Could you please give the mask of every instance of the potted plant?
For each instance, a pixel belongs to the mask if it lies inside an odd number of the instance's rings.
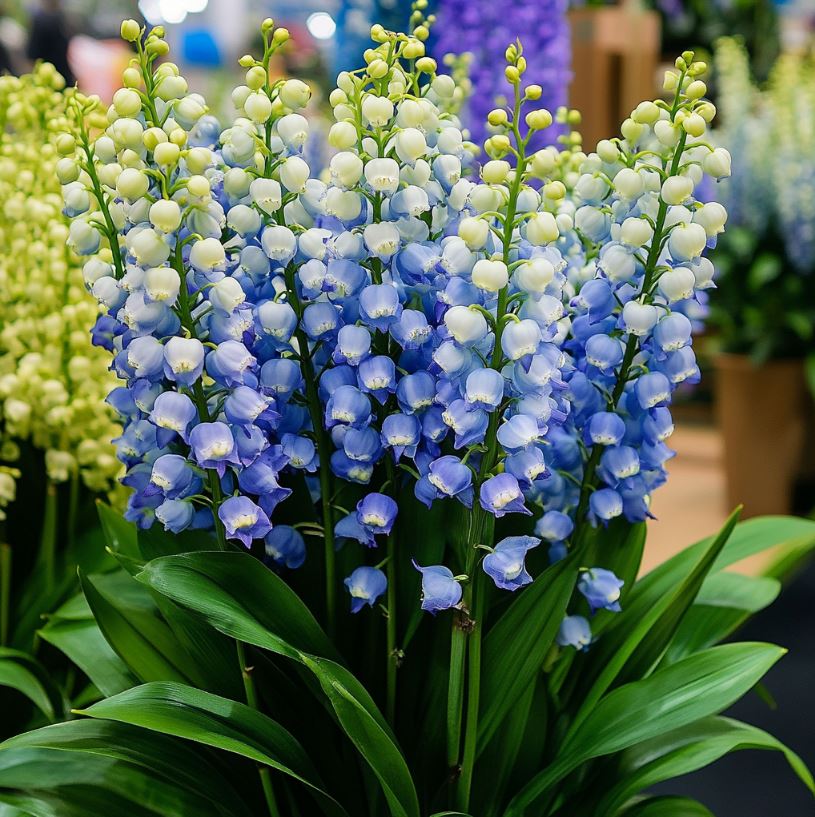
[[[811,427],[811,408],[806,379],[815,346],[815,214],[811,199],[815,169],[810,121],[815,112],[815,75],[807,59],[787,54],[776,63],[766,90],[752,84],[746,52],[736,40],[724,39],[717,44],[716,66],[724,125],[717,138],[734,156],[733,176],[721,185],[729,216],[728,227],[712,254],[718,270],[717,289],[710,302],[710,319],[721,353],[716,357],[718,411],[724,438],[728,502],[739,496],[748,514],[783,513],[792,509],[793,489],[808,460],[807,445]]]
[[[718,643],[778,592],[777,575],[813,546],[815,522],[786,518],[737,524],[737,511],[721,530],[637,581],[650,496],[664,480],[672,391],[695,372],[689,320],[675,306],[712,280],[701,255],[719,212],[693,196],[704,171],[725,176],[727,154],[703,142],[712,107],[705,99],[704,65],[686,51],[665,79],[672,101],[642,102],[623,125],[623,137],[601,142],[596,153],[550,148],[529,154],[518,123],[539,131],[552,124],[517,42],[505,50],[510,105],[495,108],[479,179],[466,177],[474,155],[448,105],[455,88],[423,52],[429,23],[418,0],[410,35],[374,27],[365,67],[339,76],[330,141],[336,149],[326,181],[313,179],[302,157],[308,87],[296,80],[270,81],[267,63],[289,34],[266,19],[261,56],[240,59],[247,76],[233,95],[239,115],[224,128],[168,61],[163,30],[125,21],[121,31],[139,52],[109,110],[77,92],[71,97],[76,129],[59,140],[69,195],[79,183],[93,201],[71,223],[71,246],[88,257],[84,276],[102,306],[93,337],[110,351],[123,384],[110,395],[125,427],[117,445],[132,490],[125,519],[101,509],[116,569],[81,577],[82,594],[55,613],[43,630],[97,685],[97,701],[73,704],[75,719],[13,737],[0,746],[0,800],[11,814],[156,817],[279,815],[676,815],[708,813],[700,803],[646,794],[651,786],[746,746],[781,751],[807,788],[814,784],[802,760],[768,734],[719,714],[753,687],[784,651],[770,644]],[[752,579],[723,571],[734,560],[776,544],[784,557],[768,576]]]

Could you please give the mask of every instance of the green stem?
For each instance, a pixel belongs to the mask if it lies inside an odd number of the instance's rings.
[[[457,785],[456,807],[464,813],[469,811],[471,790],[477,745],[478,719],[480,703],[480,680],[484,603],[483,573],[479,571],[471,578],[472,592],[472,627],[468,638],[467,661],[467,704],[461,770]]]
[[[253,668],[247,663],[244,645],[241,641],[236,641],[239,664],[248,706],[257,711],[259,710],[257,695],[252,674]],[[265,765],[258,765],[258,771],[268,811],[270,817],[280,817],[280,812],[278,808],[271,780],[270,768]]]
[[[447,764],[452,779],[456,779],[460,773],[461,730],[462,726],[464,687],[464,679],[468,636],[467,631],[469,618],[464,612],[456,612],[451,638],[447,709]]]
[[[8,641],[9,622],[10,616],[11,586],[12,551],[10,546],[6,543],[0,543],[0,646],[5,646]]]
[[[471,513],[466,548],[466,572],[471,579],[464,591],[464,609],[470,611],[462,622],[459,618],[455,621],[451,641],[451,657],[448,693],[448,764],[455,774],[460,772],[456,787],[456,807],[466,813],[469,804],[476,750],[478,713],[480,701],[481,639],[485,611],[483,589],[479,590],[482,578],[478,570],[478,544],[492,544],[494,518],[476,506]],[[510,267],[514,225],[518,198],[522,186],[526,164],[525,142],[518,128],[522,103],[519,86],[515,84],[512,130],[517,146],[517,163],[507,202],[501,238],[503,263]],[[498,452],[497,433],[500,411],[491,413],[485,439],[487,450],[482,459],[475,483],[476,494],[495,466]],[[494,346],[489,366],[499,372],[504,362],[501,343],[504,321],[509,305],[509,285],[499,292],[495,317]],[[461,749],[463,691],[466,665],[467,704],[463,745]],[[485,534],[490,542],[481,542]]]
[[[397,646],[396,589],[396,537],[394,531],[387,538],[386,546],[387,558],[386,571],[388,584],[387,589],[387,602],[388,614],[386,624],[386,717],[391,725],[395,725],[397,678],[397,672],[399,665],[399,654]]]
[[[40,546],[40,556],[45,578],[46,593],[50,594],[54,588],[56,580],[56,538],[58,503],[58,496],[56,486],[50,480],[46,486],[46,493],[44,507],[43,523]]]
[[[397,675],[401,657],[397,644],[397,609],[396,598],[397,576],[397,535],[394,528],[387,537],[386,544],[387,605],[388,613],[386,623],[386,717],[391,725],[395,725],[397,681]],[[386,474],[391,494],[395,494],[395,470],[393,461],[388,451],[386,455]]]

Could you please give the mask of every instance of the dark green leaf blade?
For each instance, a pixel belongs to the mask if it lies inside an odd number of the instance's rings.
[[[244,704],[184,685],[169,683],[149,683],[100,702],[78,713],[94,718],[116,721],[204,744],[268,765],[306,785],[317,795],[327,814],[347,817],[345,810],[323,790],[317,774],[302,747],[290,733],[272,719]]]
[[[21,651],[0,647],[0,685],[16,690],[27,698],[51,721],[62,716],[64,708],[62,694],[45,669],[33,656]]]
[[[309,652],[309,646],[330,654],[336,652],[307,608],[288,586],[246,554],[217,552],[187,554],[156,559],[146,565],[138,579],[179,604],[202,615],[210,625],[229,636],[284,656],[309,669],[317,680],[344,731],[363,756],[379,779],[393,814],[415,817],[419,814],[418,798],[407,766],[390,729],[368,693],[350,672],[335,661]]]
[[[762,643],[736,643],[718,646],[694,655],[656,672],[647,678],[624,685],[607,694],[563,743],[552,764],[540,773],[516,795],[505,813],[505,817],[517,817],[546,790],[586,760],[611,754],[721,711],[745,694],[785,652],[782,648]]]
[[[57,816],[108,817],[119,814],[153,817],[188,817],[193,814],[227,817],[250,817],[252,813],[225,773],[198,750],[181,741],[122,724],[80,720],[58,724],[13,737],[0,745],[0,799],[9,802],[9,795],[52,808]],[[119,805],[128,806],[120,811],[113,810]]]
[[[596,810],[603,814],[613,814],[632,797],[658,783],[693,772],[713,763],[730,752],[746,749],[758,749],[778,751],[784,755],[793,771],[809,790],[813,792],[813,778],[800,757],[767,732],[745,723],[722,717],[710,717],[633,747],[624,754],[622,762],[623,779],[613,787],[603,799]]]
[[[621,817],[716,817],[713,813],[701,803],[690,798],[671,796],[649,798],[640,802],[625,811]]]
[[[489,630],[484,640],[481,679],[481,696],[484,703],[478,724],[478,746],[483,749],[513,705],[531,685],[535,675],[541,668],[557,633],[575,584],[578,566],[573,559],[567,558],[549,568],[520,593],[496,624]]]

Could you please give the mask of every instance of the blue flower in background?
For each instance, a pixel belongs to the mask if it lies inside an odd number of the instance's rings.
[[[586,651],[592,642],[592,635],[590,625],[587,619],[581,616],[575,615],[570,616],[566,616],[560,624],[556,638],[556,643],[562,647],[570,646],[579,651]]]

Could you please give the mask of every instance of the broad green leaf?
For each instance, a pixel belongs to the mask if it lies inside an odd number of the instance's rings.
[[[781,586],[778,580],[765,577],[754,577],[724,571],[708,576],[695,602],[685,615],[663,659],[664,663],[672,663],[692,653],[708,647],[723,640],[730,635],[753,614],[769,606],[777,597]]]
[[[233,607],[236,603],[242,614],[251,618],[257,625],[273,634],[294,649],[334,658],[336,651],[310,611],[283,580],[246,552],[199,552],[157,558],[146,564],[138,579],[163,594],[179,600],[182,605],[197,609],[188,603],[203,591],[206,598],[207,616],[230,618]],[[166,593],[168,587],[173,591]]]
[[[97,501],[97,509],[105,540],[111,551],[133,558],[139,558],[138,542],[137,538],[138,534],[136,526],[132,523],[127,521],[120,513],[104,502]]]
[[[249,817],[254,814],[230,782],[229,777],[198,750],[181,741],[122,724],[87,720],[66,722],[17,736],[0,745],[0,800],[17,805],[23,802],[44,804],[36,813],[49,814],[48,807],[59,817],[112,817],[119,814],[143,817],[189,817],[197,814],[224,817]]]
[[[660,588],[661,592],[657,595],[652,587],[638,583],[628,597],[625,607],[605,632],[598,645],[579,667],[582,673],[575,698],[580,704],[570,731],[574,731],[593,710],[597,702],[617,680],[625,681],[647,675],[666,650],[683,617],[695,598],[704,580],[733,530],[737,519],[738,510],[729,518],[720,532],[698,556],[695,561],[683,564],[684,571],[676,570],[672,587]]]
[[[48,720],[53,721],[63,714],[63,702],[61,693],[51,679],[48,673],[32,655],[16,650],[0,647],[0,685],[14,689],[29,699],[45,716]]]
[[[690,798],[673,796],[664,796],[651,798],[640,802],[625,811],[621,817],[716,817],[713,813],[702,804]]]
[[[61,619],[51,620],[37,633],[43,640],[51,644],[66,655],[91,681],[105,696],[114,695],[137,684],[137,680],[107,641],[93,618],[84,619]]]
[[[759,749],[779,751],[784,755],[793,771],[812,792],[813,779],[800,757],[767,732],[745,723],[721,717],[710,717],[633,747],[623,755],[621,773],[623,779],[608,792],[597,808],[599,814],[613,814],[635,795],[661,782],[694,772],[714,762],[730,752],[745,749]]]
[[[325,694],[330,702],[344,731],[368,763],[380,782],[393,817],[419,817],[418,799],[408,766],[398,746],[342,681],[341,674],[336,672],[337,665],[325,659],[303,655],[301,660],[317,677]]]
[[[294,737],[275,721],[246,705],[180,684],[150,683],[127,691],[78,712],[89,717],[111,720],[190,740],[232,753],[272,767],[304,784],[315,793],[328,814],[346,816],[345,810],[323,790],[322,785],[307,755]]]
[[[783,552],[815,546],[815,521],[791,516],[766,516],[752,519],[739,523],[712,568],[712,572],[717,572],[743,559],[769,549],[777,547]],[[637,583],[641,592],[647,590],[657,595],[669,589],[674,582],[677,571],[682,572],[708,548],[715,537],[708,537],[681,551],[652,570]]]
[[[329,702],[344,732],[356,746],[379,779],[393,815],[413,817],[419,813],[417,796],[406,764],[390,730],[367,691],[348,670],[328,658],[312,654],[308,650],[321,649],[333,655],[334,650],[312,615],[289,587],[247,554],[218,552],[188,554],[160,558],[148,563],[138,577],[144,583],[181,605],[202,615],[210,625],[225,634],[291,659],[312,672]]]
[[[537,775],[515,796],[505,813],[505,817],[517,817],[542,794],[585,761],[617,752],[721,711],[745,694],[785,652],[782,648],[762,643],[738,643],[718,646],[694,655],[656,672],[647,678],[621,686],[604,697],[571,735],[564,740],[552,764]]]
[[[184,656],[170,629],[160,616],[149,594],[137,583],[123,572],[112,576],[81,576],[82,587],[100,630],[110,645],[137,677],[144,681],[156,680],[186,682],[191,680],[183,669]],[[142,594],[134,593],[131,584]]]
[[[522,591],[498,621],[488,632],[484,640],[481,679],[481,698],[483,705],[478,724],[478,745],[483,749],[511,708],[530,686],[536,674],[540,671],[556,635],[575,585],[578,566],[573,558],[568,558],[549,568]]]

